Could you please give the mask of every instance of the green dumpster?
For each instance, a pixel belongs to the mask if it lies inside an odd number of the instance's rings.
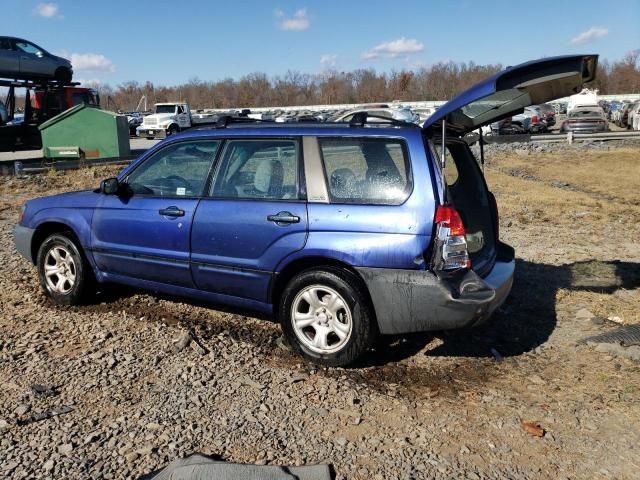
[[[78,159],[120,158],[130,156],[128,117],[82,104],[73,107],[48,120],[39,126],[42,138],[43,156],[50,159],[59,159],[63,158]]]

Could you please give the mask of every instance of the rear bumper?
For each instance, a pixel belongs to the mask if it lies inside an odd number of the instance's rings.
[[[31,249],[32,241],[35,230],[19,225],[17,225],[14,230],[14,241],[17,251],[23,256],[28,259],[31,263],[35,263],[35,260],[32,256]]]
[[[515,268],[514,250],[506,245],[501,245],[500,252],[493,268],[483,279],[470,270],[460,278],[453,280],[441,279],[429,271],[385,269],[377,268],[357,268],[369,290],[376,313],[380,332],[384,334],[400,334],[414,332],[455,329],[479,324],[486,320],[505,300],[511,290]]]

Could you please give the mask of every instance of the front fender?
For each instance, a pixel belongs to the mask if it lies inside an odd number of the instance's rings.
[[[95,270],[95,263],[90,249],[91,243],[91,224],[93,213],[93,209],[89,209],[64,207],[56,207],[43,209],[35,212],[24,226],[32,229],[37,230],[47,223],[56,223],[64,225],[72,231],[78,239],[83,250],[87,258]]]

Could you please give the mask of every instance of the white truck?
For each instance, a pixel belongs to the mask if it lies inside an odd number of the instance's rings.
[[[179,102],[155,103],[153,114],[143,117],[143,122],[136,130],[137,137],[146,137],[147,139],[164,138],[188,128],[192,127],[192,119],[190,107],[187,103]]]

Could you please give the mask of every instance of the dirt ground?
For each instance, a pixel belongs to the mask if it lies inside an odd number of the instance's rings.
[[[640,470],[640,363],[579,343],[586,337],[640,321],[640,148],[554,153],[489,155],[485,176],[499,203],[502,239],[517,249],[517,276],[511,296],[488,324],[473,330],[388,338],[353,369],[317,369],[277,346],[279,327],[272,323],[181,301],[116,289],[107,291],[86,307],[61,308],[50,304],[39,291],[35,269],[13,251],[11,232],[25,198],[92,186],[114,171],[104,168],[19,178],[0,178],[0,397],[0,478],[139,478],[188,453],[201,452],[229,461],[268,464],[332,463],[339,479],[503,478],[634,479]],[[199,341],[178,352],[172,342],[191,329]],[[545,433],[535,428],[523,429],[522,421],[541,426]],[[53,410],[54,416],[40,420],[36,415]]]

